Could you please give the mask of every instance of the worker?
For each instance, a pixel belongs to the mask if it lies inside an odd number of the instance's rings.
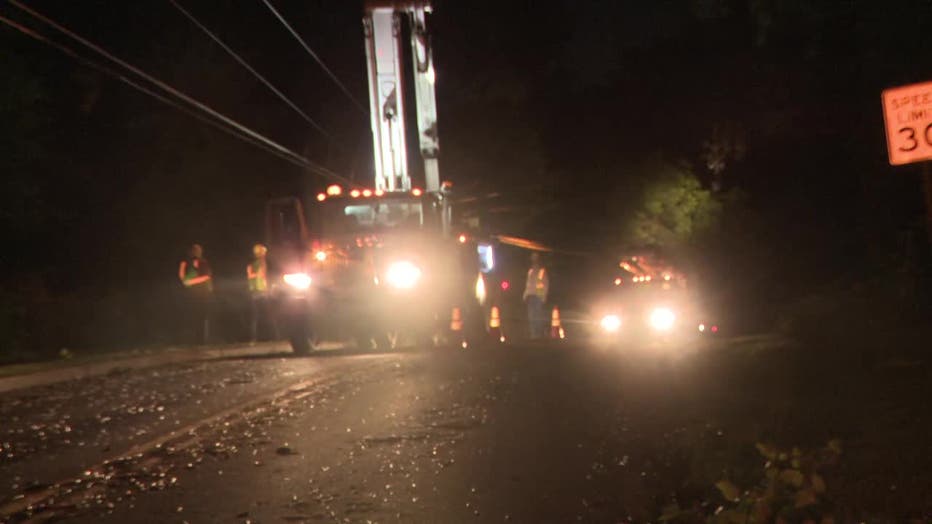
[[[274,317],[271,313],[269,295],[268,266],[267,258],[268,248],[262,244],[257,243],[253,247],[253,260],[247,265],[246,269],[251,308],[250,331],[250,343],[255,344],[258,339],[258,331],[260,315],[264,317],[272,338],[277,338],[277,329],[274,321]]]
[[[213,292],[212,272],[208,261],[204,258],[203,247],[198,244],[193,244],[189,250],[187,258],[180,262],[178,273],[179,279],[185,288],[188,308],[186,312],[193,332],[193,343],[198,344],[205,344],[209,341],[210,329],[210,310]]]
[[[549,290],[549,276],[542,264],[540,254],[534,251],[530,256],[531,266],[528,271],[523,298],[527,305],[530,337],[536,339],[543,337],[546,330],[546,319],[544,307]]]

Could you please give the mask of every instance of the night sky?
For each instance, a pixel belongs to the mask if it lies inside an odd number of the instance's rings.
[[[526,207],[527,218],[508,232],[541,238],[561,248],[611,252],[619,247],[620,225],[653,175],[649,167],[656,159],[687,165],[708,186],[740,198],[755,227],[735,233],[722,249],[753,252],[759,280],[790,273],[811,284],[849,271],[870,275],[878,260],[898,256],[903,236],[923,235],[918,167],[887,166],[879,95],[884,87],[928,79],[932,66],[932,39],[927,37],[932,5],[923,0],[794,2],[748,0],[507,2],[438,0],[431,20],[437,65],[442,177],[468,193],[506,192]],[[52,294],[118,288],[173,278],[174,264],[190,241],[203,242],[219,271],[237,275],[251,243],[261,238],[262,205],[267,198],[318,190],[325,182],[246,143],[235,140],[5,27],[0,30],[8,81],[4,106],[7,161],[3,234],[19,247],[2,255],[8,276],[28,274]],[[331,133],[327,139],[277,99],[164,0],[140,2],[40,0],[28,4],[192,96],[335,171],[362,181],[370,180],[372,161],[368,117],[357,110],[259,1],[186,1],[181,3]],[[358,99],[367,105],[361,1],[279,0],[274,4]],[[719,176],[713,178],[702,153],[710,139],[736,146]],[[99,61],[98,57],[6,4],[0,11]]]

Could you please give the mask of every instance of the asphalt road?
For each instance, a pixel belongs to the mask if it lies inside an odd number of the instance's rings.
[[[831,436],[865,440],[856,429],[858,413],[813,407],[818,425],[794,419],[799,391],[791,381],[773,380],[773,365],[739,366],[714,347],[682,359],[645,352],[622,354],[567,344],[371,354],[328,352],[304,358],[273,356],[219,360],[136,370],[6,393],[0,396],[0,521],[143,522],[642,522],[654,520],[672,500],[717,502],[711,480],[726,474],[735,455],[754,458],[754,441],[764,434],[783,441],[812,442]],[[921,479],[881,502],[921,499],[929,482]],[[928,444],[906,460],[928,466]]]

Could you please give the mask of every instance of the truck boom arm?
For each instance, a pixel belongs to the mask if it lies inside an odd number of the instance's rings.
[[[440,191],[438,160],[439,144],[434,84],[435,78],[430,40],[426,26],[426,14],[432,10],[428,0],[370,0],[366,5],[366,14],[364,20],[371,120],[375,161],[375,188],[384,191],[407,191],[412,188],[408,166],[405,133],[404,95],[405,91],[401,37],[403,19],[407,17],[410,27],[416,105],[420,152],[424,163],[426,192]]]

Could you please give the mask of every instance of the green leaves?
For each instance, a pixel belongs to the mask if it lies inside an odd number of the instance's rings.
[[[755,446],[762,456],[768,460],[773,461],[777,459],[779,452],[774,446],[767,444],[758,442]]]
[[[766,462],[763,475],[758,484],[743,488],[726,479],[716,482],[715,487],[727,502],[717,508],[714,514],[705,516],[707,524],[744,524],[770,522],[817,522],[831,524],[835,521],[827,509],[831,505],[825,481],[820,471],[836,462],[841,450],[841,442],[833,439],[825,447],[807,451],[799,448],[783,449],[769,443],[759,442],[754,445]],[[676,511],[663,512],[668,522],[679,522],[678,518],[682,515],[677,505]]]
[[[794,508],[802,508],[814,505],[818,503],[818,498],[815,492],[810,489],[804,489],[796,492],[794,499]]]
[[[644,193],[640,209],[635,213],[632,225],[632,240],[637,244],[671,248],[678,248],[695,242],[702,234],[715,228],[721,213],[722,205],[709,190],[704,189],[699,180],[687,166],[666,164],[660,164],[656,169],[653,181],[649,183]]]
[[[737,502],[740,498],[741,491],[736,485],[729,481],[725,480],[721,480],[715,484],[716,487],[721,493],[725,499],[731,502]]]
[[[784,469],[780,474],[778,478],[782,482],[791,486],[799,488],[803,483],[805,479],[803,475],[799,470],[793,469]]]

